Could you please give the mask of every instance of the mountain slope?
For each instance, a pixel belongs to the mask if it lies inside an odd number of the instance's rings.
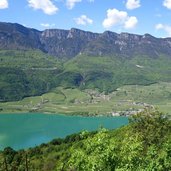
[[[119,34],[107,31],[101,34],[83,31],[74,28],[70,30],[51,29],[43,31],[27,28],[18,24],[4,23],[0,22],[0,69],[1,73],[0,78],[0,101],[5,101],[20,100],[24,97],[31,96],[40,95],[47,92],[53,88],[61,86],[65,88],[93,89],[96,88],[106,93],[111,92],[124,85],[147,85],[162,81],[167,82],[171,82],[171,38],[167,38],[163,39],[154,37],[148,34],[142,35],[144,36],[134,34],[124,33]]]
[[[10,50],[14,49],[17,50],[37,49],[43,50],[43,47],[40,41],[40,36],[41,32],[37,30],[33,29],[27,28],[19,24],[15,23],[16,24],[8,23],[4,23],[0,22],[0,49],[3,50],[3,49]]]
[[[13,49],[18,50],[38,49],[49,54],[57,57],[63,59],[69,59],[74,57],[79,54],[83,54],[93,56],[106,56],[104,55],[116,56],[124,58],[130,58],[138,55],[143,56],[147,56],[151,58],[155,58],[161,55],[167,56],[171,57],[171,38],[156,38],[148,34],[140,35],[125,33],[118,34],[113,32],[107,31],[103,33],[94,33],[81,30],[73,28],[70,30],[51,29],[40,31],[33,29],[27,28],[23,26],[18,24],[6,23],[0,22],[0,49]]]
[[[56,56],[60,58],[71,58],[79,54],[85,47],[88,43],[94,40],[98,37],[98,34],[96,33],[87,32],[77,29],[72,28],[71,30],[60,30],[56,29],[48,30],[43,31],[40,38],[42,43],[45,45],[45,50],[50,54]]]
[[[141,56],[147,56],[151,58],[155,58],[160,56],[161,55],[170,56],[171,54],[171,49],[170,51],[171,45],[171,38],[162,39],[160,38],[156,38],[148,34],[142,35],[144,36],[140,35],[125,33],[118,34],[111,32],[107,31],[103,33],[102,33],[98,38],[93,41],[90,42],[84,50],[83,52],[90,55],[99,55],[101,56],[108,55],[112,56],[113,55],[124,58],[131,58],[138,55]]]

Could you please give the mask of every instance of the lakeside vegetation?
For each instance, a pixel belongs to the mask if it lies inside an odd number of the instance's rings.
[[[55,139],[47,144],[43,144],[34,148],[31,148],[27,150],[22,150],[16,151],[9,147],[0,152],[0,170],[10,170],[8,171],[16,170],[20,171],[29,170],[55,171],[59,170],[68,171],[74,170],[76,171],[93,170],[110,171],[114,170],[119,171],[124,170],[130,171],[143,170],[150,171],[155,170],[160,171],[171,170],[171,162],[170,164],[171,157],[170,153],[171,147],[171,122],[169,116],[156,111],[152,111],[146,110],[147,111],[132,116],[130,119],[130,125],[118,129],[109,131],[103,128],[95,132],[89,132],[85,131],[68,136],[64,139]]]

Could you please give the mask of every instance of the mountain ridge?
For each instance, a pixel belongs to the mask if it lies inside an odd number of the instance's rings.
[[[111,31],[106,31],[102,33],[96,33],[88,31],[81,30],[76,28],[71,28],[70,30],[56,29],[46,29],[42,31],[37,30],[32,28],[28,28],[16,23],[8,23],[0,22],[0,49],[4,49],[9,50],[9,49],[20,50],[37,49],[61,59],[69,59],[81,54],[100,56],[111,55],[109,56],[117,55],[123,57],[129,57],[129,58],[138,54],[147,56],[152,57],[157,57],[163,54],[167,56],[171,56],[171,38],[158,38],[146,33],[147,34],[142,35],[127,33],[124,32],[119,34]]]

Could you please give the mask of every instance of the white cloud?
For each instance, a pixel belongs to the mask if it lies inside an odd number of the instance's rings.
[[[103,22],[104,29],[105,28],[109,28],[117,24],[121,23],[125,22],[124,21],[127,17],[127,12],[116,10],[118,9],[108,9],[107,12],[107,17]]]
[[[171,0],[164,0],[163,5],[164,6],[169,9],[171,9]]]
[[[170,37],[171,35],[171,26],[168,25],[164,25],[160,23],[161,24],[158,24],[155,26],[156,30],[164,30]]]
[[[82,0],[66,0],[66,5],[68,9],[73,9],[76,3],[82,2]],[[86,0],[91,3],[95,1],[96,0]]]
[[[8,8],[8,1],[6,0],[0,0],[0,9],[3,9]]]
[[[43,11],[44,13],[50,15],[51,15],[55,14],[58,10],[58,8],[50,1],[52,0],[28,0],[29,6],[37,10],[38,9],[44,10]]]
[[[116,9],[108,9],[107,12],[107,17],[108,18],[104,19],[103,23],[102,23],[104,28],[108,29],[112,27],[113,26],[117,25],[121,25],[125,27],[127,29],[131,29],[135,27],[138,22],[137,18],[133,16],[129,17],[127,13],[128,12],[122,11],[120,11]]]
[[[138,8],[142,5],[140,5],[140,0],[127,0],[126,4],[126,8],[131,10],[134,9]]]
[[[43,23],[39,24],[43,27],[48,28],[56,26],[54,25],[56,24]]]
[[[81,0],[67,0],[66,3],[66,7],[67,5],[68,9],[73,9],[76,3],[83,1]]]
[[[89,18],[85,15],[81,15],[80,17],[74,19],[76,23],[76,24],[81,25],[85,25],[94,23],[93,22],[93,20]]]
[[[158,30],[161,29],[163,29],[164,25],[163,27],[163,24],[158,24],[154,27]]]
[[[126,20],[124,27],[127,29],[131,29],[136,27],[134,26],[136,26],[138,22],[137,18],[133,16],[134,17],[129,17],[127,21]]]

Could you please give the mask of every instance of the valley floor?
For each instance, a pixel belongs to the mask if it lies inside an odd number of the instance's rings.
[[[133,85],[129,85],[123,86],[119,88],[115,91],[109,94],[101,93],[97,90],[85,89],[87,90],[71,89],[65,89],[61,87],[55,88],[51,92],[41,95],[42,96],[27,97],[20,101],[10,102],[6,102],[0,103],[0,113],[25,113],[23,112],[52,113],[64,114],[89,116],[96,115],[107,115],[111,116],[126,115],[130,115],[141,111],[145,108],[157,108],[161,111],[167,113],[171,112],[171,83],[161,82],[147,86]]]

